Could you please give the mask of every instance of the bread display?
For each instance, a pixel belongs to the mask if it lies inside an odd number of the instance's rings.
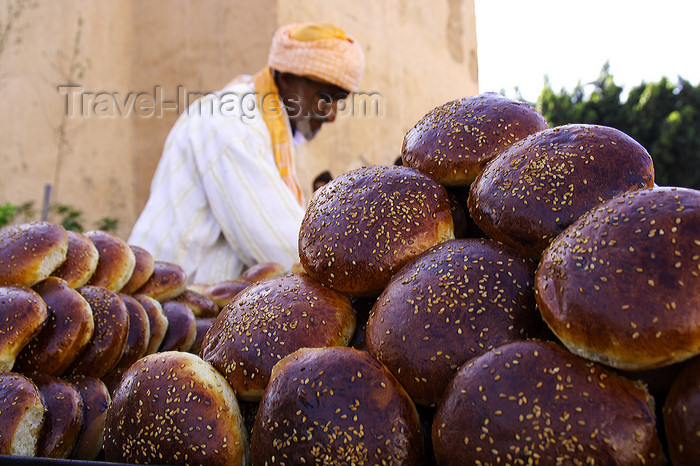
[[[65,374],[72,375],[85,375],[100,378],[113,369],[120,360],[127,341],[129,329],[129,314],[123,301],[118,294],[100,286],[85,285],[77,290],[91,306],[95,324],[93,336],[82,351],[68,368]]]
[[[131,296],[140,303],[146,312],[149,322],[150,335],[145,354],[152,354],[157,352],[165,337],[168,327],[168,320],[163,311],[162,304],[158,301],[146,295],[135,294]]]
[[[99,253],[94,243],[85,235],[81,233],[67,230],[68,244],[66,259],[59,267],[53,271],[52,275],[64,279],[71,288],[77,288],[85,285],[95,272],[99,259]]]
[[[143,294],[151,297],[161,302],[175,298],[185,291],[187,282],[187,276],[183,268],[176,264],[165,261],[154,261],[154,270],[147,282],[135,292],[138,294]]]
[[[344,347],[303,348],[285,357],[273,369],[270,381],[262,397],[256,416],[251,442],[252,464],[387,464],[422,465],[424,458],[423,442],[418,414],[415,407],[402,387],[384,366],[366,352]]]
[[[468,186],[484,168],[487,163],[513,143],[541,130],[548,128],[545,118],[527,103],[510,99],[494,92],[488,92],[447,102],[427,113],[405,136],[402,148],[402,160],[404,165],[414,168],[432,177],[445,186]]]
[[[12,286],[0,286],[0,372],[8,372],[12,370],[19,352],[41,331],[48,318],[48,312],[47,307],[41,296],[29,288]]]
[[[132,245],[128,245],[134,254],[135,262],[134,269],[130,278],[126,284],[122,287],[120,291],[125,294],[133,294],[142,286],[146,283],[153,273],[155,265],[154,259],[150,252],[138,246]]]
[[[18,456],[36,456],[40,433],[44,422],[45,408],[42,396],[38,388],[30,378],[14,372],[0,372],[0,454]]]
[[[0,227],[0,286],[21,286],[30,287],[38,283],[46,278],[65,261],[68,249],[68,239],[67,232],[61,225],[49,222],[30,222],[32,223],[12,224]]]
[[[530,340],[509,343],[491,350],[465,364],[451,381],[439,405],[433,421],[432,439],[437,463],[441,465],[490,464],[527,464],[535,455],[540,464],[665,464],[650,397],[642,386],[617,375],[611,370],[573,355],[555,343]]]
[[[79,391],[74,385],[59,378],[38,372],[33,372],[28,375],[39,389],[45,404],[46,412],[37,447],[37,456],[48,458],[68,458],[75,446],[83,426],[83,401]]]
[[[673,465],[680,466],[697,464],[700,457],[700,356],[690,361],[674,381],[663,406],[663,415],[665,431],[668,445],[669,455]]]
[[[47,306],[48,315],[45,324],[40,331],[22,350],[17,357],[15,369],[20,372],[36,371],[56,376],[62,375],[70,365],[87,346],[93,335],[95,328],[95,321],[90,303],[77,291],[69,286],[65,280],[57,277],[49,277],[35,286],[35,290]]]
[[[491,240],[465,239],[448,241],[433,247],[405,266],[391,280],[372,308],[367,325],[367,347],[369,352],[386,366],[403,386],[416,404],[430,406],[438,403],[446,386],[463,363],[496,346],[519,339],[536,336],[543,323],[535,304],[533,284],[535,265],[515,251]]]
[[[104,447],[106,461],[133,463],[232,465],[249,465],[249,443],[235,394],[222,375],[196,355],[183,352],[166,352],[145,356],[126,371],[107,412]]]
[[[317,191],[309,203],[299,234],[299,251],[301,264],[308,275],[325,285],[349,296],[378,296],[394,273],[414,257],[436,244],[454,237],[449,198],[444,188],[431,178],[411,168],[402,166],[371,166],[353,170],[337,177]]]
[[[163,313],[168,321],[168,326],[162,342],[159,348],[158,352],[173,351],[189,351],[196,337],[197,332],[196,323],[196,318],[190,308],[186,304],[172,300],[162,302]]]
[[[212,299],[203,294],[190,289],[186,289],[181,294],[171,300],[180,302],[188,306],[197,318],[215,317],[219,314],[220,309],[216,302]]]
[[[654,183],[654,170],[652,160],[645,148],[623,132],[610,127],[579,124],[570,124],[540,131],[512,145],[492,160],[471,186],[468,202],[469,213],[475,222],[490,238],[504,243],[537,260],[550,242],[579,217],[595,206],[616,196],[632,190],[652,187]]]
[[[681,188],[658,187],[624,194],[601,204],[581,217],[553,242],[543,255],[536,274],[536,299],[544,320],[565,346],[573,353],[624,370],[651,369],[687,359],[700,352],[700,237],[700,191]]]
[[[258,401],[268,382],[273,366],[285,356],[302,347],[344,346],[348,344],[355,330],[356,320],[349,298],[322,285],[306,275],[287,274],[283,276],[264,280],[252,285],[233,299],[222,311],[206,335],[202,344],[201,357],[222,373],[241,399],[248,401]]]
[[[135,266],[135,256],[132,250],[126,242],[114,234],[106,231],[98,230],[93,230],[84,233],[95,245],[99,253],[98,266],[88,282],[89,285],[100,286],[112,291],[119,292],[132,276]]]
[[[129,317],[129,326],[126,344],[121,357],[116,367],[127,368],[131,366],[134,362],[144,356],[148,347],[151,332],[149,318],[144,308],[139,301],[128,295],[119,294],[126,307]]]

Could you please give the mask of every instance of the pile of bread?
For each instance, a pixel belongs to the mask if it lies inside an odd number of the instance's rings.
[[[70,233],[51,223],[15,225],[0,229],[0,313],[2,320],[0,407],[0,453],[157,464],[666,464],[700,464],[700,190],[655,186],[653,160],[644,148],[619,129],[579,124],[552,127],[530,106],[491,92],[449,102],[427,113],[404,137],[400,165],[363,167],[341,175],[317,191],[309,203],[299,234],[299,263],[290,270],[273,263],[254,266],[237,279],[191,286],[178,265],[154,261],[150,254],[105,232]]]

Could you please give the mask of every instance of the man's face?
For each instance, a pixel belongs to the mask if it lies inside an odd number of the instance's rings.
[[[319,131],[324,122],[333,122],[337,116],[339,102],[348,97],[348,91],[332,84],[317,81],[309,78],[288,74],[282,74],[279,81],[280,91],[283,101],[288,113],[292,127],[303,135],[306,140],[311,140]]]

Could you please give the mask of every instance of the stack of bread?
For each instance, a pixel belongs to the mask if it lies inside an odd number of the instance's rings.
[[[449,102],[427,113],[404,137],[400,165],[361,167],[341,175],[317,191],[310,201],[299,232],[299,262],[290,271],[275,263],[257,264],[235,279],[192,285],[179,265],[154,260],[150,253],[101,230],[77,235],[49,222],[17,225],[0,230],[0,310],[6,330],[0,334],[2,371],[0,453],[133,462],[231,464],[607,464],[699,464],[700,390],[700,190],[655,186],[653,162],[647,150],[619,129],[577,123],[551,128],[533,107],[491,92]]]

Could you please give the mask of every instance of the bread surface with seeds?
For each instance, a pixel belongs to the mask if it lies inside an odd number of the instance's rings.
[[[245,465],[249,463],[249,442],[235,394],[221,374],[197,356],[186,352],[172,351],[145,356],[126,371],[116,391],[107,413],[104,450],[106,461],[134,463],[229,465]]]
[[[99,253],[95,245],[85,234],[73,231],[67,231],[68,243],[68,248],[65,261],[55,270],[52,272],[52,276],[56,276],[65,280],[71,288],[77,288],[86,284],[96,270],[99,259]]]
[[[47,306],[48,314],[45,324],[37,335],[26,345],[18,355],[15,368],[20,372],[37,371],[56,376],[62,375],[88,344],[94,334],[95,322],[93,313],[89,302],[76,290],[70,287],[66,281],[57,277],[49,277],[33,288],[40,296]]]
[[[367,346],[370,353],[386,365],[405,388],[415,403],[422,405],[434,405],[438,403],[447,384],[463,363],[491,348],[510,341],[535,336],[543,324],[534,300],[534,278],[535,264],[512,249],[490,240],[465,239],[448,241],[433,247],[408,264],[397,273],[374,305],[367,326]]]
[[[543,130],[515,143],[492,160],[472,185],[469,193],[468,206],[472,219],[490,238],[511,246],[536,260],[550,242],[579,217],[595,206],[616,196],[632,190],[652,187],[654,183],[654,170],[652,160],[645,148],[623,132],[610,127],[579,124],[572,124]]]
[[[545,252],[536,272],[536,299],[544,320],[569,350],[584,357],[625,370],[641,370],[664,366],[687,359],[700,352],[700,191],[683,188],[657,187],[652,189],[634,191],[614,198],[590,211],[579,219],[557,238]]]
[[[446,390],[433,420],[432,438],[437,463],[443,465],[486,464],[527,464],[535,458],[540,464],[665,464],[650,397],[643,386],[615,374],[612,370],[575,356],[558,344],[533,340],[512,342],[493,349],[463,365]]]
[[[130,279],[133,273],[135,267],[136,261],[134,253],[128,244],[115,234],[101,230],[86,231],[85,234],[95,245],[98,251],[99,255],[98,263],[95,271],[87,283],[93,286],[100,286],[112,291],[120,291],[123,287]]]
[[[349,298],[322,285],[308,276],[290,274],[257,282],[235,297],[221,312],[207,333],[202,344],[201,356],[223,374],[242,400],[258,401],[268,382],[273,366],[287,355],[302,347],[346,346],[355,332],[356,318]]]
[[[48,222],[29,222],[31,223],[14,224],[3,226],[0,230],[0,286],[20,286],[31,287],[48,277],[65,261],[68,250],[68,240],[67,231],[59,224]]]
[[[548,127],[545,118],[527,103],[510,99],[494,92],[490,92],[451,101],[430,111],[405,135],[402,148],[402,158],[404,165],[412,167],[434,178],[446,186],[468,186],[484,168],[488,161],[515,142]]]
[[[36,456],[40,432],[43,425],[46,409],[40,392],[37,386],[29,377],[13,372],[1,372],[0,377],[0,413],[2,413],[2,422],[0,422],[0,454],[18,456]]]
[[[700,357],[696,357],[688,363],[674,381],[664,403],[663,410],[664,425],[668,447],[669,455],[674,465],[680,466],[697,464],[700,454]]]
[[[299,251],[301,263],[307,274],[327,286],[350,296],[378,296],[394,273],[414,257],[434,245],[455,237],[449,197],[444,188],[433,179],[411,168],[402,166],[370,166],[353,170],[337,177],[316,192],[309,204],[299,233]]]
[[[155,261],[151,253],[147,250],[141,247],[134,245],[128,245],[134,254],[135,262],[134,268],[131,276],[127,283],[121,288],[120,292],[127,294],[133,294],[142,286],[146,283],[153,273]]]
[[[331,348],[303,348],[287,356],[274,367],[270,383],[266,389],[257,411],[251,442],[251,451],[254,465],[332,464],[373,465],[424,465],[423,439],[417,411],[406,392],[386,368],[366,352],[351,348],[335,347]]]
[[[12,370],[19,353],[30,341],[38,335],[48,319],[48,309],[42,297],[30,288],[13,286],[0,286],[0,372],[8,372]]]
[[[187,278],[186,272],[180,265],[166,261],[160,261],[156,260],[154,263],[154,270],[150,277],[143,286],[138,289],[135,293],[149,296],[161,302],[172,299],[178,296],[186,290]]]

